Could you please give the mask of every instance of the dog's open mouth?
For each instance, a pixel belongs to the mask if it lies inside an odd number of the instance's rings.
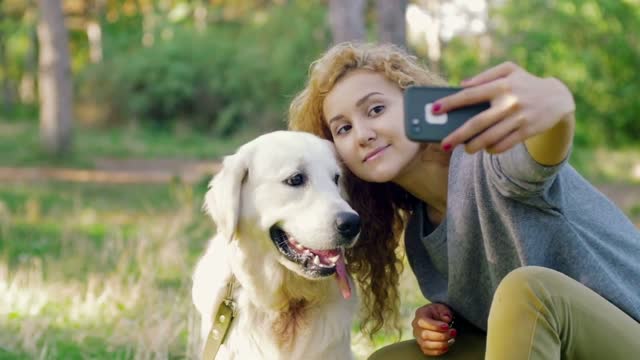
[[[351,296],[351,291],[346,270],[344,252],[344,248],[340,248],[325,250],[318,250],[307,248],[302,245],[292,236],[276,225],[270,227],[270,237],[280,252],[288,260],[299,265],[305,274],[311,277],[326,277],[336,273],[336,277],[343,296],[346,299]]]
[[[336,264],[342,255],[342,248],[327,250],[316,250],[304,247],[300,244],[289,234],[277,226],[273,226],[270,230],[270,236],[282,254],[291,261],[297,263],[314,275],[319,277],[332,275],[336,269]]]

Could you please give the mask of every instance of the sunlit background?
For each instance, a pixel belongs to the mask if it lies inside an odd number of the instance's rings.
[[[276,1],[256,0],[0,0],[0,359],[192,359],[198,351],[199,320],[190,302],[190,272],[215,228],[200,208],[208,179],[218,168],[220,158],[256,135],[285,127],[287,104],[303,86],[310,63],[334,42],[344,40],[390,41],[405,47],[453,84],[501,61],[512,60],[537,75],[558,77],[573,91],[577,105],[576,140],[570,162],[640,225],[640,102],[636,99],[640,91],[640,0],[414,0],[282,0]],[[425,303],[408,269],[401,279],[404,338],[410,337],[409,324],[415,308]],[[376,348],[395,341],[393,334],[384,330],[368,341],[353,324],[353,349],[362,360]]]

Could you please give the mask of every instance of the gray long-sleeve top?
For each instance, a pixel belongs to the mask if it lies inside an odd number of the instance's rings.
[[[424,296],[432,302],[444,302],[477,327],[486,330],[489,311],[493,295],[501,279],[518,267],[529,265],[544,266],[564,273],[595,291],[635,319],[640,321],[640,232],[612,202],[591,185],[566,162],[550,167],[537,164],[521,143],[506,153],[491,155],[482,151],[472,155],[466,154],[461,146],[455,149],[450,162],[447,209],[445,219],[435,229],[426,218],[424,204],[420,203],[413,212],[405,233],[405,244],[408,258]]]

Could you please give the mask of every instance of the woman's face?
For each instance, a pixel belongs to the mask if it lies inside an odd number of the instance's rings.
[[[367,70],[354,70],[338,81],[323,102],[323,111],[339,155],[351,171],[361,179],[372,182],[388,182],[398,178],[404,174],[409,163],[413,160],[420,149],[419,145],[407,139],[404,132],[403,115],[403,92],[396,84],[388,80],[383,74]]]

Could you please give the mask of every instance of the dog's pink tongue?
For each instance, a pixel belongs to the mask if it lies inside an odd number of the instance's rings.
[[[336,278],[340,289],[344,299],[349,299],[351,296],[351,290],[350,285],[348,280],[348,276],[344,260],[344,256],[340,256],[340,257],[336,263]]]

